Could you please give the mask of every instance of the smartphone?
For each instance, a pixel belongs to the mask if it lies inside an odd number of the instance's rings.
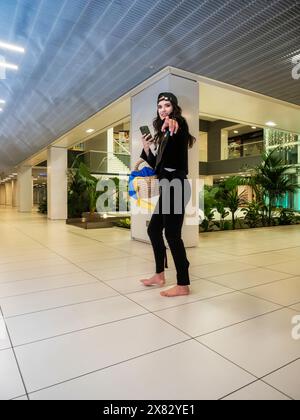
[[[142,134],[142,135],[146,135],[146,136],[150,134],[150,135],[152,139],[152,136],[150,130],[148,126],[142,126],[141,125],[140,130]]]

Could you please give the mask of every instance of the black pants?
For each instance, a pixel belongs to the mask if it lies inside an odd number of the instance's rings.
[[[156,273],[161,273],[167,265],[166,249],[163,237],[163,229],[165,229],[165,236],[170,248],[177,272],[177,285],[190,285],[189,272],[189,263],[183,241],[181,237],[183,222],[184,220],[185,208],[190,198],[191,192],[185,173],[181,171],[177,171],[169,172],[164,170],[159,178],[161,182],[159,199],[149,224],[147,231],[151,241],[154,253],[156,265]],[[175,186],[168,189],[168,183],[171,182]]]

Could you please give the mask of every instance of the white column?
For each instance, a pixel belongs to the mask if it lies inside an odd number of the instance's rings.
[[[107,154],[108,152],[107,159],[107,172],[111,172],[112,163],[114,147],[114,131],[113,127],[107,130]]]
[[[0,205],[5,205],[6,198],[5,197],[5,184],[3,183],[4,184],[0,184]]]
[[[6,201],[6,206],[12,206],[12,183],[13,182],[9,181],[5,183],[5,187]]]
[[[67,149],[58,147],[51,147],[48,149],[47,162],[47,183],[48,191],[47,189],[48,201],[48,218],[52,220],[67,220]]]
[[[12,205],[13,207],[17,207],[18,203],[17,205],[17,180],[13,179],[15,180],[12,180]]]
[[[19,212],[31,212],[33,204],[33,188],[32,167],[30,166],[21,166],[18,171],[18,190]]]
[[[224,129],[222,129],[221,132],[221,160],[227,160],[228,158],[228,130]]]
[[[213,176],[202,176],[201,179],[203,180],[204,184],[205,185],[209,186],[213,186],[214,181]]]
[[[154,131],[152,121],[156,115],[157,104],[156,106],[157,97],[160,92],[172,92],[177,96],[180,107],[183,109],[183,115],[186,119],[189,125],[190,132],[197,140],[192,149],[189,150],[189,173],[188,177],[193,186],[191,202],[197,212],[199,205],[196,183],[199,179],[199,86],[197,81],[169,74],[160,79],[131,98],[131,142],[132,170],[142,151],[141,136],[139,127],[143,125],[148,125],[153,135]],[[132,239],[149,242],[149,238],[147,234],[147,221],[151,219],[151,214],[132,214],[131,221],[131,231]],[[192,217],[186,217],[183,229],[183,239],[186,247],[198,246],[199,234],[199,224],[195,222],[197,215],[192,223]]]

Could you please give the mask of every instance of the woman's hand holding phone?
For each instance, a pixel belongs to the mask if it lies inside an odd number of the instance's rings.
[[[147,155],[149,154],[150,145],[153,141],[153,139],[149,129],[148,126],[143,126],[139,128],[142,134],[142,138],[141,138],[143,145],[143,147]]]

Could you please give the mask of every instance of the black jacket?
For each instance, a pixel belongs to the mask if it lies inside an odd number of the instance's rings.
[[[161,175],[163,168],[171,168],[183,171],[187,176],[188,172],[188,128],[185,120],[178,120],[179,128],[178,132],[172,136],[167,132],[160,144],[157,157],[153,154],[150,148],[148,157],[146,153],[143,148],[140,157],[146,161],[155,171],[159,178],[160,174]]]

